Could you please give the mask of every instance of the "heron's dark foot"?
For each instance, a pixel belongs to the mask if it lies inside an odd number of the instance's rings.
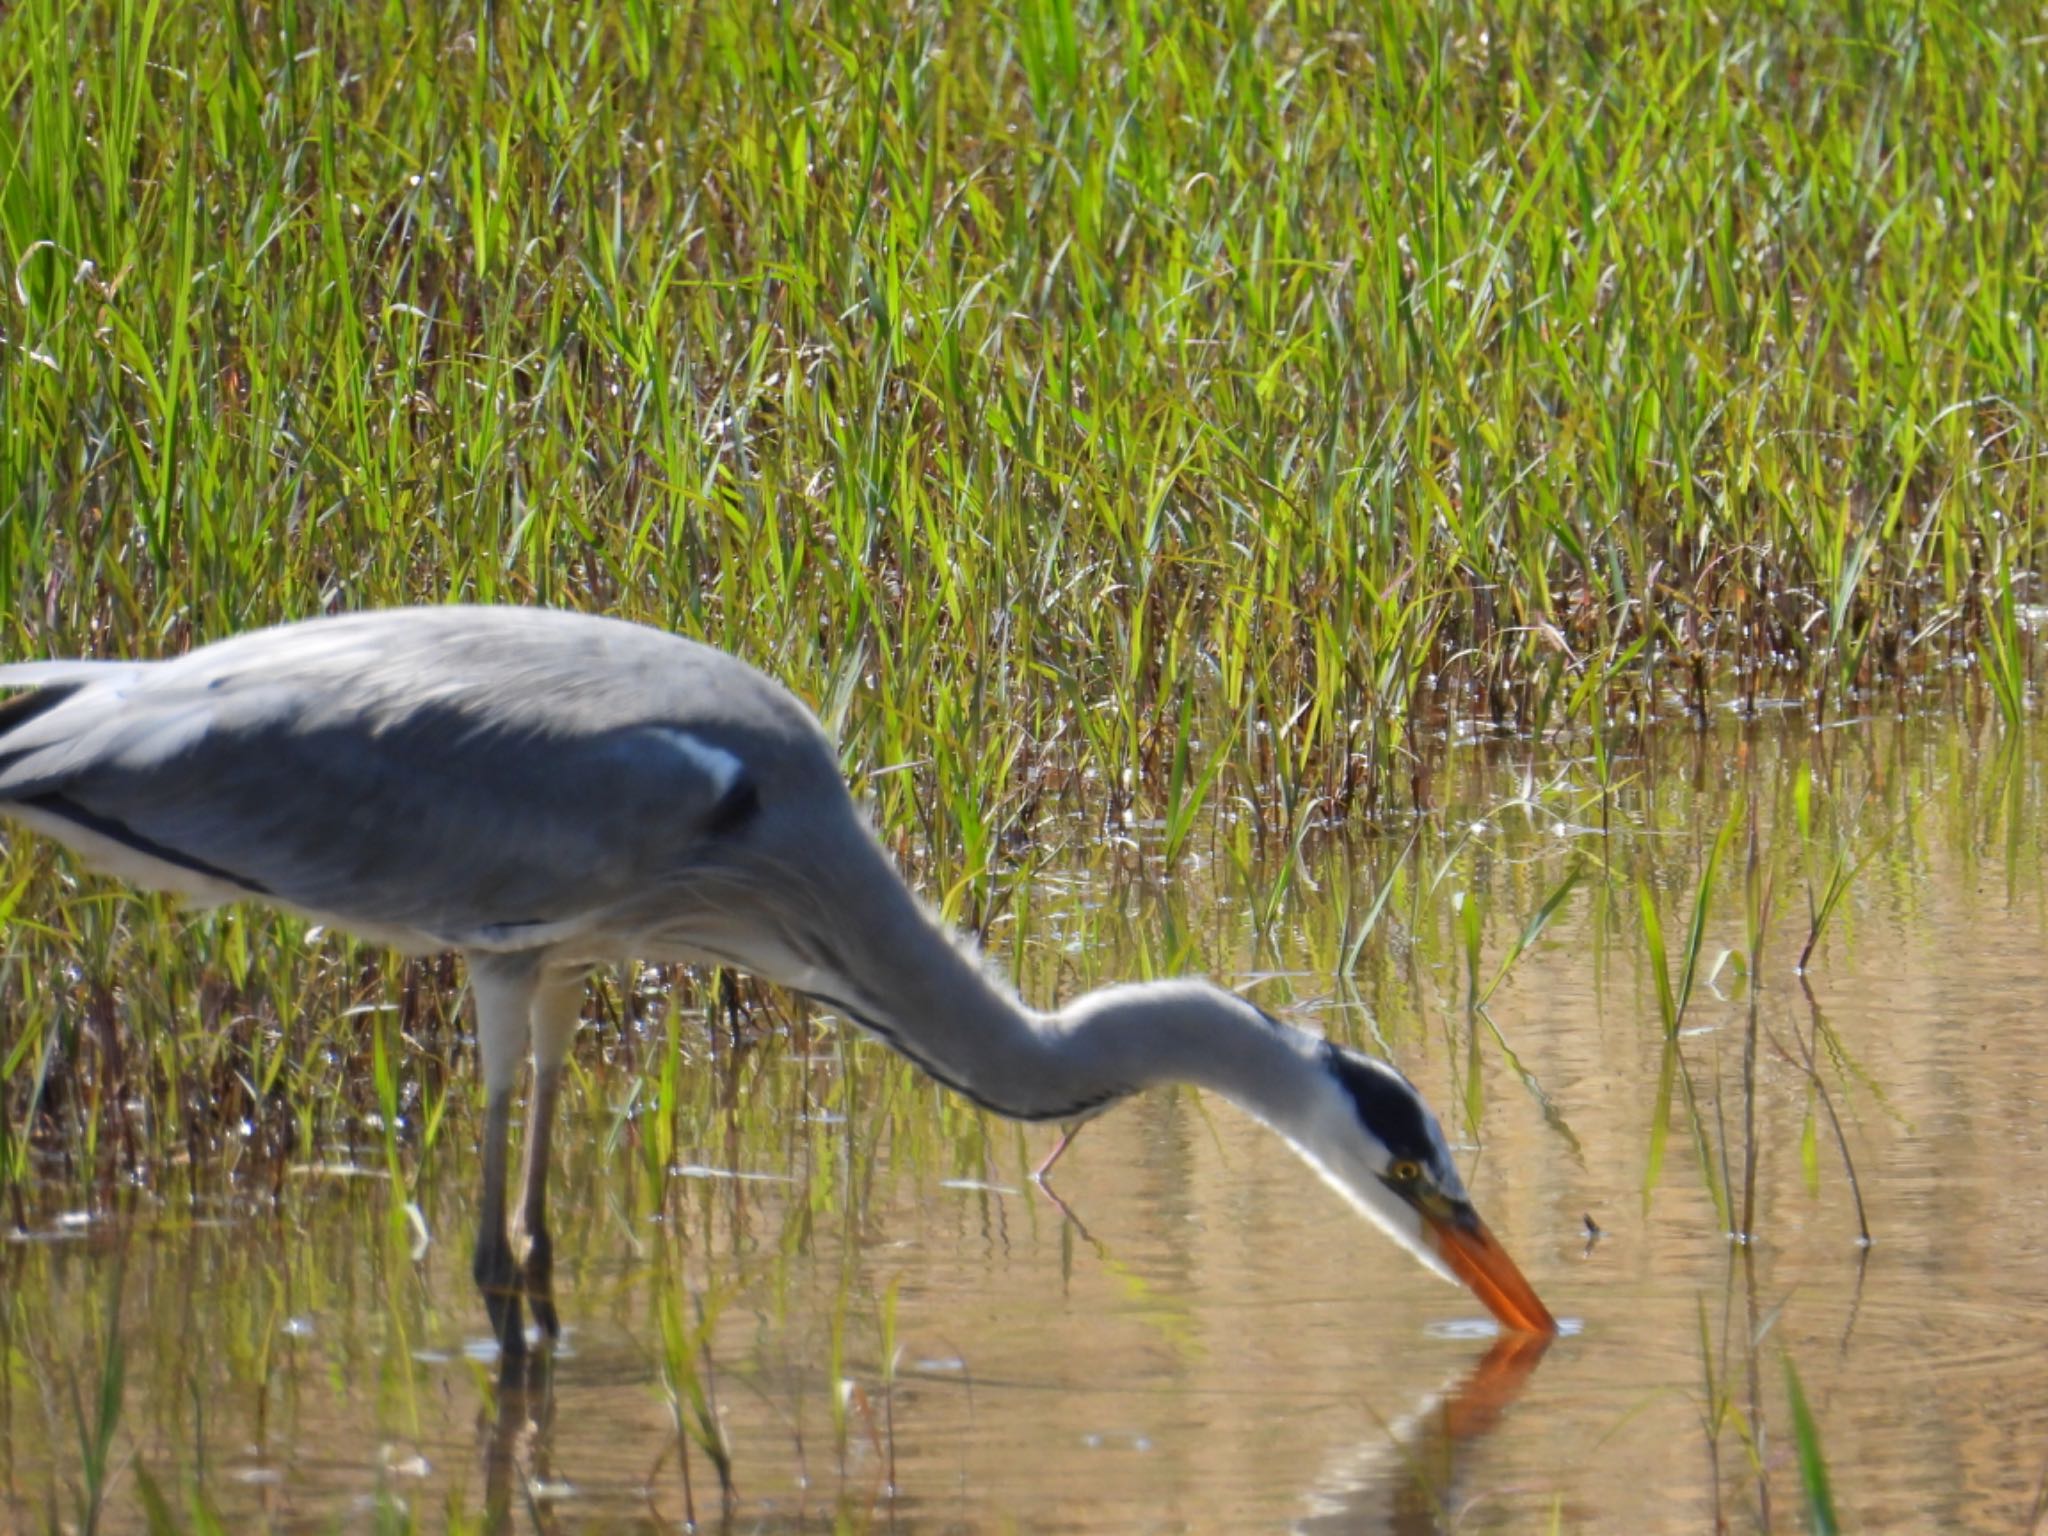
[[[527,1234],[527,1250],[521,1266],[521,1287],[535,1322],[551,1344],[560,1339],[560,1325],[552,1294],[552,1258],[550,1237],[544,1227]]]
[[[488,1235],[480,1241],[473,1260],[473,1278],[484,1300],[493,1333],[499,1343],[502,1362],[522,1361],[527,1351],[520,1300],[524,1287],[508,1241],[502,1234],[492,1240]]]
[[[493,1333],[499,1343],[502,1361],[522,1363],[528,1352],[519,1295],[515,1289],[486,1296],[486,1303]]]

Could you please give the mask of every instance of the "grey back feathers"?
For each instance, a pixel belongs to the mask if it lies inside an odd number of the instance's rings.
[[[39,684],[0,721],[0,800],[42,810],[140,855],[315,915],[348,923],[411,949],[492,948],[597,937],[595,959],[611,958],[641,909],[670,898],[717,839],[739,832],[766,788],[792,796],[845,800],[834,754],[802,706],[724,653],[635,625],[544,611],[451,608],[365,614],[255,633],[160,663],[0,667],[0,684]]]

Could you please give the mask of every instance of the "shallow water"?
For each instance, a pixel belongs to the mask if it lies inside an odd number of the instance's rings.
[[[2037,755],[1953,722],[1865,723],[1817,735],[1789,720],[1664,735],[1617,761],[1604,817],[1593,764],[1526,742],[1459,747],[1433,787],[1439,815],[1411,833],[1240,856],[1226,822],[1166,881],[1131,847],[1056,849],[994,938],[1037,997],[1113,975],[1208,968],[1309,1024],[1382,1045],[1429,1095],[1462,1148],[1474,1199],[1569,1330],[1543,1350],[1498,1341],[1479,1306],[1390,1248],[1267,1133],[1219,1101],[1157,1093],[1091,1124],[1057,1169],[1058,1206],[1025,1177],[1056,1133],[991,1123],[861,1047],[804,1064],[780,1041],[694,1068],[702,1107],[661,1175],[649,1165],[630,1074],[590,1059],[562,1137],[556,1288],[570,1332],[547,1391],[499,1396],[466,1264],[475,1165],[462,1125],[423,1163],[403,1161],[417,1215],[400,1210],[379,1147],[360,1150],[355,1170],[299,1169],[281,1197],[203,1177],[200,1199],[40,1188],[29,1238],[0,1246],[0,1529],[76,1519],[87,1483],[78,1419],[94,1420],[113,1315],[125,1371],[102,1529],[144,1529],[144,1477],[184,1528],[202,1503],[230,1530],[489,1525],[519,1530],[669,1529],[727,1508],[701,1442],[679,1449],[696,1388],[732,1451],[734,1529],[1486,1531],[1804,1529],[1803,1493],[1786,1400],[1787,1361],[1804,1384],[1846,1529],[2039,1530],[2048,1446],[2048,1077],[2039,1012],[2048,970]],[[1724,855],[1681,1042],[1698,1114],[1674,1091],[1661,1177],[1644,1195],[1664,1048],[1636,887],[1653,889],[1676,972],[1696,880],[1732,801],[1753,808]],[[1748,992],[1726,950],[1741,951],[1749,824],[1773,906],[1757,999],[1755,1240],[1730,1241],[1706,1175],[1741,1189]],[[1481,987],[1576,858],[1583,874],[1486,1008],[1550,1107],[1525,1087],[1467,1001],[1464,902],[1478,903]],[[1822,1081],[1844,1124],[1875,1241],[1863,1249],[1842,1161],[1800,1060],[1820,1012]],[[1801,988],[1791,968],[1837,847],[1861,863]],[[1812,769],[1814,837],[1797,838],[1792,786]],[[1390,893],[1340,984],[1343,956],[1384,888]]]

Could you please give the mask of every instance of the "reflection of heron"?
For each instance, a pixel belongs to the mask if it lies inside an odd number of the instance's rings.
[[[487,1093],[483,1195],[474,1271],[507,1358],[522,1352],[521,1297],[550,1336],[556,1332],[544,1198],[550,1127],[588,970],[628,957],[709,962],[750,970],[835,1008],[976,1104],[1015,1119],[1078,1122],[1151,1083],[1184,1080],[1221,1093],[1276,1129],[1342,1194],[1430,1268],[1464,1282],[1510,1328],[1549,1333],[1553,1319],[1471,1208],[1439,1128],[1416,1091],[1392,1068],[1278,1023],[1247,1000],[1196,981],[1106,987],[1043,1015],[1024,1006],[969,949],[941,931],[904,884],[856,810],[819,724],[789,693],[725,653],[639,626],[554,611],[447,607],[320,619],[238,637],[162,663],[55,661],[0,667],[0,685],[33,689],[0,705],[0,809],[130,880],[209,901],[264,900],[412,952],[464,951],[477,1004],[479,1052]],[[518,1064],[530,1047],[535,1067],[523,1197],[507,1230],[508,1129]]]
[[[1292,1527],[1301,1536],[1363,1536],[1367,1532],[1437,1532],[1456,1525],[1461,1465],[1470,1446],[1488,1436],[1523,1390],[1550,1343],[1549,1337],[1514,1334],[1501,1338],[1458,1384],[1345,1456],[1343,1465],[1326,1473],[1313,1497],[1315,1512]]]
[[[508,1361],[494,1410],[478,1415],[485,1474],[484,1529],[496,1536],[511,1530],[516,1493],[533,1500],[535,1487],[545,1482],[551,1457],[555,1413],[550,1356],[542,1352],[516,1365]]]

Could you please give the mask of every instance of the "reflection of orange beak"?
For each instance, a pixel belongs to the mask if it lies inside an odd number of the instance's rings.
[[[1443,1261],[1505,1327],[1529,1334],[1554,1335],[1558,1328],[1554,1318],[1482,1221],[1468,1208],[1439,1211],[1420,1206],[1429,1238]]]
[[[1443,1425],[1453,1443],[1475,1439],[1490,1432],[1517,1399],[1552,1342],[1552,1335],[1509,1331],[1496,1338],[1484,1358],[1444,1404]]]

